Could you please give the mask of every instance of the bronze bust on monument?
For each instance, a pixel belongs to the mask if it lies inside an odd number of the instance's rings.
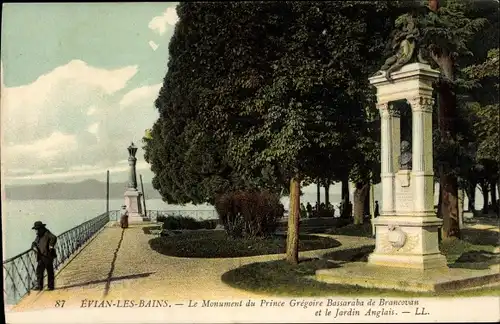
[[[412,168],[412,156],[411,147],[409,142],[405,140],[404,139],[401,143],[401,154],[399,158],[400,170],[411,170]]]

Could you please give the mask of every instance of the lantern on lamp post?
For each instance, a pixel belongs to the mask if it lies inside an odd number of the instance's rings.
[[[127,149],[129,153],[128,161],[130,169],[129,168],[129,173],[128,188],[130,189],[137,190],[136,164],[137,159],[135,156],[138,148],[135,146],[133,142],[132,142],[130,146]]]

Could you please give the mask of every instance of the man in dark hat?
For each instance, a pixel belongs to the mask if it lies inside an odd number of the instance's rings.
[[[54,290],[54,269],[53,262],[56,257],[55,245],[57,241],[57,237],[51,233],[41,221],[36,221],[32,229],[36,231],[36,236],[35,240],[32,244],[32,249],[36,250],[37,256],[37,269],[36,267],[37,283],[36,290],[43,290],[43,279],[45,270],[47,271],[48,283],[48,290]]]

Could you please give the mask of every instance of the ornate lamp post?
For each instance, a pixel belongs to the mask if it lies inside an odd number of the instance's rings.
[[[137,159],[135,156],[137,151],[137,147],[135,146],[133,142],[132,142],[130,146],[127,149],[129,153],[128,162],[128,163],[130,167],[129,172],[128,189],[138,190],[137,189],[136,165]]]
[[[125,200],[125,205],[127,209],[129,217],[129,223],[136,223],[144,221],[142,213],[141,203],[141,198],[142,194],[137,188],[136,165],[137,159],[135,156],[138,149],[132,142],[131,144],[127,149],[129,154],[128,161],[129,167],[129,171],[128,182],[126,190],[124,194]]]

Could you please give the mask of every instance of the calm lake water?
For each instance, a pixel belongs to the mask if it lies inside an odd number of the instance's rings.
[[[34,233],[31,228],[34,222],[38,220],[43,221],[54,234],[58,235],[76,226],[101,214],[106,211],[106,204],[105,200],[4,200],[2,203],[2,232],[3,258],[4,260],[28,249],[34,238]],[[146,200],[148,210],[214,210],[212,206],[207,205],[199,206],[188,205],[184,206],[169,205],[159,199],[157,200]],[[110,200],[110,210],[118,210],[124,204],[122,199]]]
[[[52,232],[57,235],[105,212],[106,206],[105,200],[3,200],[2,204],[2,232],[3,256],[4,260],[28,249],[34,238],[34,233],[31,229],[35,221],[40,220],[45,223]],[[167,204],[159,199],[146,201],[148,210],[167,210],[174,211],[181,210],[214,211],[213,207],[209,205],[201,205],[197,206],[191,205],[180,206]],[[336,207],[340,201],[340,186],[336,185],[330,188],[330,202]],[[310,202],[313,206],[316,201],[316,192],[308,190],[301,197],[301,202],[305,203]],[[122,199],[110,200],[110,210],[118,210],[123,203]],[[482,195],[478,190],[476,194],[476,208],[482,208]],[[375,186],[375,200],[381,200],[380,186]],[[285,196],[281,201],[288,210],[289,199]],[[207,218],[213,217],[211,213],[197,213]],[[321,189],[321,201],[324,201],[324,191]]]

